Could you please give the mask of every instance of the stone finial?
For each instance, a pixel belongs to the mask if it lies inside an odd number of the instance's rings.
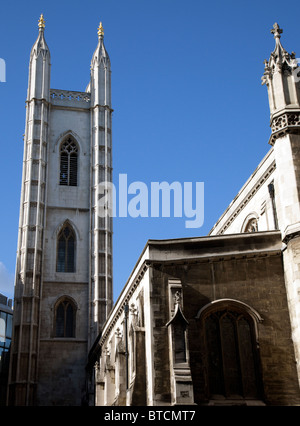
[[[268,85],[273,77],[274,74],[278,72],[280,73],[285,72],[289,74],[298,66],[295,56],[295,54],[293,51],[290,55],[283,47],[280,40],[283,30],[279,27],[278,23],[275,23],[271,32],[274,36],[275,40],[275,47],[272,53],[271,53],[269,61],[265,60],[264,62],[265,66],[264,70],[265,70],[264,74],[262,78],[262,84]]]
[[[132,315],[137,315],[137,309],[134,303],[131,304],[129,309]]]
[[[99,38],[103,38],[104,36],[104,30],[102,24],[102,22],[100,22],[98,29],[98,36]]]
[[[42,13],[41,15],[38,22],[38,26],[40,30],[44,30],[45,26],[45,21]]]
[[[272,35],[273,33],[274,35],[275,40],[280,38],[281,37],[280,34],[282,34],[283,30],[279,27],[278,23],[274,23],[273,28],[271,31]]]
[[[122,334],[120,328],[117,328],[115,334],[117,339],[121,339],[122,338]]]

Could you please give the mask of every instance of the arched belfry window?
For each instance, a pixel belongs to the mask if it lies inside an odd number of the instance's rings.
[[[258,348],[256,334],[256,320],[244,308],[242,303],[239,307],[238,303],[221,302],[211,306],[200,315],[207,375],[206,379],[207,399],[228,399],[232,400],[241,399],[261,400],[262,394]]]
[[[62,143],[60,149],[60,185],[71,186],[77,186],[78,180],[78,147],[76,143],[72,137],[68,136]]]
[[[76,239],[74,231],[70,224],[67,221],[62,228],[58,235],[57,244],[57,272],[75,272],[75,253]]]
[[[55,337],[64,337],[66,338],[75,337],[76,313],[76,307],[74,303],[70,299],[66,297],[64,298],[56,305],[55,310],[54,331]]]

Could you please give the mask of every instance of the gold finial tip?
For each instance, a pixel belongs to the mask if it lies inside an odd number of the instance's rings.
[[[40,29],[44,29],[45,27],[45,21],[42,13],[41,15],[38,22],[38,26]]]
[[[99,37],[103,37],[104,35],[104,30],[102,24],[102,22],[100,22],[98,29],[98,35]]]

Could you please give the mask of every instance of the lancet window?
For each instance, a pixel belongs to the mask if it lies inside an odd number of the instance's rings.
[[[59,233],[57,243],[57,272],[75,272],[75,251],[76,239],[74,231],[68,222],[63,226],[63,227]]]
[[[75,337],[76,308],[73,302],[69,298],[65,298],[56,306],[55,313],[55,337],[64,337],[66,338]]]
[[[207,379],[209,392],[208,398],[224,398],[234,399],[238,398],[255,399],[259,399],[261,395],[259,369],[259,361],[255,335],[255,328],[253,319],[244,312],[228,308],[222,308],[209,313],[204,319],[204,329],[207,369],[208,375]]]
[[[62,142],[60,149],[60,185],[71,186],[77,186],[78,182],[78,147],[76,143],[73,138],[69,136],[69,137]]]
[[[183,363],[187,361],[186,354],[186,335],[185,337],[186,329],[186,324],[181,317],[177,317],[172,323],[173,340],[174,350],[174,360],[175,364],[179,363]]]

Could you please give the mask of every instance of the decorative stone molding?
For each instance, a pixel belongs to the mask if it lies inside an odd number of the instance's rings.
[[[281,35],[283,31],[279,26],[278,23],[275,23],[272,28],[271,32],[274,36],[275,42],[275,50],[271,53],[269,61],[267,60],[264,61],[265,67],[264,74],[262,77],[262,84],[269,85],[275,73],[279,72],[280,73],[290,74],[298,67],[297,60],[295,56],[295,51],[290,54],[284,49],[280,41]]]
[[[283,47],[280,40],[283,31],[276,22],[271,31],[275,39],[275,50],[271,53],[269,61],[265,60],[265,65],[264,74],[262,78],[262,84],[266,84],[268,90],[271,118],[271,124],[272,134],[269,141],[269,145],[274,145],[275,140],[286,135],[288,133],[298,133],[300,126],[299,100],[298,76],[299,72],[298,59],[293,51],[290,55]],[[295,112],[293,108],[297,109]]]
[[[118,306],[111,315],[111,319],[107,327],[104,328],[100,341],[101,348],[103,344],[120,317],[124,314],[124,305],[129,302],[132,295],[138,286],[140,282],[144,276],[146,272],[151,265],[151,261],[147,260],[141,266],[137,271],[132,281],[132,282],[123,298],[123,303]]]
[[[181,308],[182,306],[182,284],[180,280],[178,279],[170,279],[169,282],[169,318],[172,319],[174,315],[176,309],[176,305],[179,304]]]
[[[283,243],[287,245],[288,245],[289,242],[294,239],[300,237],[300,224],[299,222],[288,226],[285,230],[284,234],[283,235]]]
[[[223,299],[218,299],[210,302],[200,308],[195,318],[197,320],[201,319],[203,315],[208,314],[216,309],[216,306],[221,308],[235,309],[242,310],[248,313],[255,321],[255,323],[260,323],[264,320],[259,313],[254,308],[242,301],[234,299],[226,298],[221,298]]]
[[[64,90],[50,89],[50,99],[55,100],[66,100],[82,102],[90,102],[91,98],[91,97],[90,93],[85,92],[81,92]]]
[[[170,375],[172,394],[172,398],[171,405],[177,405],[194,404],[194,399],[192,381],[189,360],[188,339],[187,330],[188,322],[184,316],[183,311],[182,284],[179,279],[170,279],[168,284],[169,292],[169,311],[170,319],[166,326],[168,329],[169,341],[170,371]]]
[[[265,172],[257,182],[250,190],[238,205],[232,212],[232,213],[229,217],[224,223],[223,225],[218,232],[218,234],[224,234],[226,230],[233,222],[236,218],[242,211],[249,202],[270,176],[276,169],[276,164],[274,160],[270,165]],[[214,228],[213,228],[211,232],[212,232]]]
[[[269,145],[274,145],[275,141],[279,138],[284,136],[290,133],[300,133],[300,112],[291,111],[293,112],[285,112],[278,116],[273,118],[271,124],[272,134],[269,141]]]
[[[122,339],[122,333],[119,327],[118,327],[115,332],[116,338],[118,339]]]

